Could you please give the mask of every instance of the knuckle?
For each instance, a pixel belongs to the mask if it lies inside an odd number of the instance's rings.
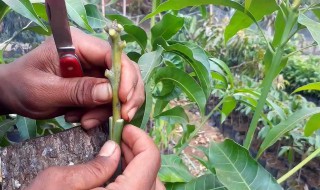
[[[112,171],[110,171],[110,168],[115,168],[117,163],[112,159],[107,158],[98,156],[97,158],[89,162],[86,166],[89,174],[96,178],[100,178],[105,176],[109,176]]]
[[[77,105],[91,105],[89,104],[93,101],[92,96],[92,92],[91,92],[95,84],[94,81],[81,79],[77,81],[73,88],[71,88],[72,92],[70,93],[71,95],[70,97],[72,102]]]

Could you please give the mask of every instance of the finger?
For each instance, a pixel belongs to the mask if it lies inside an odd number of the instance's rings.
[[[77,110],[68,111],[65,115],[64,117],[66,122],[73,123],[78,123],[80,122],[82,117],[87,111],[88,110],[84,109],[77,108]]]
[[[32,184],[30,189],[37,189],[34,187],[44,187],[42,189],[47,186],[46,182],[50,179],[50,185],[51,189],[91,189],[102,185],[112,176],[118,165],[120,157],[120,151],[119,147],[116,143],[112,141],[108,141],[101,149],[97,157],[87,163],[79,165],[62,167],[52,167],[45,170],[40,174]]]
[[[107,79],[102,79],[90,77],[72,78],[64,78],[56,77],[56,80],[47,80],[45,84],[41,87],[45,93],[42,93],[44,97],[41,98],[46,100],[50,99],[50,102],[54,103],[56,107],[63,105],[66,107],[92,107],[104,104],[111,102],[112,98],[112,89],[110,84]]]
[[[121,81],[119,91],[119,97],[120,101],[124,103],[130,100],[133,95],[134,92],[139,79],[140,71],[138,72],[135,65],[137,65],[128,59],[125,59],[123,58],[128,56],[124,55],[122,57],[122,63]]]
[[[101,106],[90,110],[82,116],[81,121],[82,127],[88,130],[90,129],[98,126],[101,125],[106,122],[111,115],[112,113],[112,109],[108,106]]]
[[[133,154],[131,149],[124,143],[122,141],[121,145],[121,149],[124,157],[125,163],[127,166],[134,158],[134,154]]]
[[[135,157],[128,165],[124,171],[123,174],[118,177],[115,182],[108,185],[106,189],[131,189],[150,190],[152,187],[157,175],[160,165],[160,154],[158,149],[149,136],[142,130],[131,125],[127,125],[123,131],[122,139],[125,144],[131,149]]]
[[[123,104],[121,110],[121,114],[124,119],[128,121],[131,121],[133,118],[138,109],[139,109],[144,102],[145,98],[144,84],[142,80],[139,80],[132,97],[129,101]]]

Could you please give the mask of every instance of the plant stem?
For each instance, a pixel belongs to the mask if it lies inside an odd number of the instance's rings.
[[[112,118],[109,118],[110,130],[110,139],[120,144],[123,125],[123,120],[121,117],[121,105],[118,92],[119,92],[119,88],[121,75],[121,60],[122,52],[126,45],[125,41],[121,41],[120,34],[123,29],[123,27],[115,22],[113,22],[111,26],[107,29],[112,41],[112,66],[111,70],[106,70],[105,75],[109,80],[111,84],[112,88],[112,96],[113,94],[112,102],[113,114]]]
[[[181,154],[184,149],[188,146],[191,141],[198,133],[210,118],[215,112],[215,111],[219,109],[219,108],[223,103],[228,96],[226,94],[223,99],[213,108],[210,112],[202,121],[199,127],[195,129],[195,130],[186,141],[180,148],[181,149],[178,149],[176,153],[177,155]]]
[[[160,3],[160,1],[158,0],[152,0],[152,12],[154,12]],[[156,18],[154,15],[151,19],[150,24],[151,29],[155,24],[156,20]]]
[[[289,54],[288,54],[282,58],[284,59],[288,58],[299,52],[303,52],[302,51],[312,47],[314,47],[318,45],[317,43],[313,43],[313,44],[307,46],[293,52]]]
[[[311,154],[296,166],[287,173],[277,180],[277,181],[279,184],[285,181],[286,180],[295,173],[299,170],[310,161],[314,158],[320,154],[320,149],[319,147],[316,151]]]

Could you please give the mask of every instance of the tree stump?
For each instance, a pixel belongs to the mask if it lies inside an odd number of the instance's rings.
[[[58,134],[38,138],[4,148],[0,151],[1,157],[1,174],[2,190],[17,190],[26,188],[38,174],[42,170],[50,166],[64,166],[82,163],[89,161],[98,153],[100,149],[107,139],[107,135],[102,127],[93,129],[89,131],[85,131],[80,127],[76,127]]]

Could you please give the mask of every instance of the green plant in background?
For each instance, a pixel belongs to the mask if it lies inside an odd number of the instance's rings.
[[[174,154],[162,155],[162,165],[159,176],[169,189],[281,189],[280,184],[318,154],[319,146],[310,139],[308,143],[314,148],[307,151],[308,157],[277,182],[256,160],[265,150],[281,139],[290,139],[291,143],[287,149],[284,145],[283,150],[278,154],[284,154],[294,148],[296,152],[307,152],[299,145],[307,138],[294,134],[304,126],[304,121],[310,117],[306,125],[306,134],[312,134],[317,128],[316,124],[319,118],[320,108],[310,105],[306,106],[307,102],[298,96],[293,96],[277,91],[272,85],[274,80],[286,65],[288,58],[301,50],[286,52],[291,38],[297,32],[304,27],[308,28],[316,41],[320,42],[315,32],[320,29],[318,24],[304,15],[312,10],[315,14],[320,8],[317,4],[300,5],[299,1],[283,1],[279,4],[274,0],[246,0],[244,4],[229,0],[169,0],[162,3],[154,0],[153,13],[144,19],[152,18],[164,11],[168,11],[158,23],[152,22],[149,34],[143,29],[127,18],[120,15],[105,15],[110,20],[115,20],[123,26],[123,31],[119,31],[121,39],[129,43],[125,50],[129,57],[139,64],[146,89],[146,101],[135,117],[132,123],[154,135],[155,140],[165,148],[170,146],[174,129],[179,126],[183,129],[181,138],[173,145]],[[192,176],[182,161],[183,151],[198,132],[215,112],[221,112],[221,123],[237,108],[247,113],[255,113],[243,146],[229,139],[221,143],[213,143],[207,148],[201,148],[207,158],[197,158],[208,170],[205,174],[199,177]],[[217,28],[211,37],[205,36],[203,29],[199,27],[196,18],[189,19],[179,15],[177,11],[189,6],[201,6],[210,4],[229,7],[236,10],[224,32],[222,28]],[[91,34],[106,39],[105,33],[100,33],[106,26],[108,22],[94,4],[85,4],[80,0],[67,0],[68,13],[72,23]],[[0,0],[0,21],[11,9],[27,17],[32,22],[20,32],[28,30],[49,35],[50,31],[46,24],[45,10],[41,0],[23,3],[17,0]],[[63,126],[58,119],[43,123],[18,116],[15,120],[10,116],[0,117],[1,136],[6,140],[6,132],[16,125],[25,138],[42,135],[47,132],[48,127],[52,124]],[[258,80],[247,79],[243,83],[238,75],[233,75],[227,64],[237,61],[234,57],[240,57],[240,63],[250,60],[254,61],[253,67],[263,59],[265,74],[262,83]],[[259,133],[263,140],[256,159],[251,156],[248,150],[251,146],[259,120],[269,129]],[[258,22],[265,16],[275,14],[275,34],[272,41],[265,35]],[[251,32],[238,33],[238,38],[232,38],[239,31],[248,27],[256,23],[256,28],[264,41],[260,45],[249,47],[257,41],[256,36],[251,39]],[[198,106],[201,124],[197,126],[191,123],[185,110],[194,105]],[[205,109],[209,96],[215,96],[220,100],[215,107],[206,115]],[[186,100],[186,105],[171,104],[173,100]],[[223,58],[220,54],[230,46],[234,48],[226,53]],[[263,47],[252,54],[247,54],[256,47]],[[37,130],[41,125],[44,130]],[[223,38],[228,45],[224,45]],[[11,43],[9,39],[5,44]],[[245,80],[245,75],[240,77]],[[233,58],[224,59],[229,56]],[[263,76],[259,74],[258,79]]]

